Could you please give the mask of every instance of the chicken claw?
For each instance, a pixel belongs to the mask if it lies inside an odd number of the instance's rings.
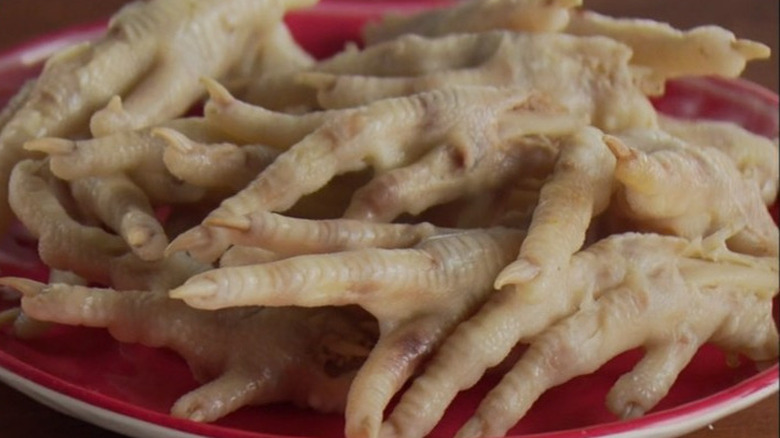
[[[170,296],[181,299],[194,307],[208,309],[250,305],[289,306],[360,305],[379,320],[380,339],[352,384],[347,403],[347,435],[353,437],[374,436],[382,420],[382,413],[392,397],[419,366],[460,320],[468,315],[491,294],[493,280],[498,272],[515,257],[524,233],[515,230],[497,229],[450,232],[430,237],[409,249],[363,249],[326,255],[305,255],[265,264],[252,266],[221,268],[195,276],[180,287],[170,291]],[[391,226],[387,224],[374,224],[375,228]]]
[[[119,12],[110,23],[108,35],[102,41],[107,47],[103,50],[114,51],[116,46],[125,45],[133,50],[134,57],[126,61],[112,53],[105,55],[128,64],[115,65],[115,69],[127,69],[129,78],[138,82],[129,90],[131,83],[113,85],[115,95],[106,107],[93,115],[90,123],[93,134],[99,136],[114,132],[141,128],[176,117],[186,111],[203,92],[199,82],[201,77],[222,77],[242,62],[247,53],[255,53],[266,35],[274,31],[286,10],[313,5],[317,0],[205,0],[157,0],[149,3],[132,4]],[[120,98],[121,90],[131,91],[124,98]]]
[[[610,198],[615,161],[603,141],[604,134],[594,128],[585,128],[563,141],[555,168],[547,183],[542,187],[527,236],[519,250],[519,256],[496,276],[494,285],[501,289],[494,293],[475,316],[459,325],[451,337],[442,345],[423,375],[407,391],[385,427],[387,433],[395,427],[399,436],[412,437],[428,434],[459,391],[475,384],[487,370],[501,362],[518,343],[535,335],[559,318],[570,314],[584,298],[583,292],[570,291],[566,275],[572,256],[583,246],[592,217],[605,209]],[[475,359],[465,364],[454,359],[467,353]],[[431,397],[431,388],[436,390],[436,397]],[[488,344],[481,339],[492,339]]]
[[[549,180],[541,189],[538,206],[534,211],[527,237],[522,246],[517,260],[504,269],[495,280],[495,288],[500,289],[507,285],[522,285],[540,276],[555,275],[566,267],[572,254],[579,250],[585,242],[586,234],[592,218],[607,209],[612,192],[613,173],[616,161],[603,141],[604,133],[591,127],[583,129],[564,141],[552,175]],[[538,291],[530,288],[522,292],[533,299],[547,299],[537,295]]]
[[[709,120],[688,120],[659,114],[659,127],[666,132],[694,146],[698,145],[717,148],[731,158],[744,178],[754,181],[758,186],[765,204],[769,206],[777,199],[780,176],[780,154],[777,137],[773,140],[753,133],[732,122]]]
[[[364,107],[334,112],[325,123],[281,155],[244,189],[235,195],[224,200],[207,218],[242,215],[256,211],[284,211],[292,207],[302,196],[315,192],[324,186],[336,175],[372,167],[379,172],[407,166],[436,146],[443,143],[457,150],[456,156],[467,172],[484,150],[533,134],[559,133],[580,126],[584,121],[580,118],[563,117],[564,123],[555,123],[561,119],[560,111],[556,105],[544,105],[538,95],[494,87],[459,87],[431,91],[412,96],[378,101]],[[219,231],[205,223],[183,234],[172,242],[168,252],[185,249],[202,262],[213,262],[230,246]],[[514,123],[526,115],[536,123]]]
[[[11,176],[10,193],[11,206],[19,219],[37,240],[38,256],[48,267],[71,272],[89,281],[111,285],[120,289],[136,288],[155,289],[166,289],[180,284],[185,278],[206,268],[183,254],[161,260],[147,261],[140,259],[120,236],[108,232],[97,226],[85,225],[71,215],[67,207],[67,199],[61,199],[57,181],[48,177],[46,162],[26,160],[17,164]]]
[[[619,186],[615,207],[617,215],[628,217],[639,230],[678,235],[692,239],[702,238],[726,228],[735,227],[737,232],[728,239],[729,249],[755,255],[778,255],[778,229],[764,203],[761,188],[753,181],[743,177],[733,159],[719,149],[702,145],[693,146],[658,130],[638,130],[611,137],[607,144],[617,159],[615,178]]]
[[[456,33],[471,33],[495,29],[509,29],[519,32],[554,32],[565,28],[569,20],[569,9],[582,5],[580,0],[472,0],[461,2],[455,6],[428,11],[407,17],[387,16],[381,22],[368,24],[364,30],[364,40],[370,45],[394,39],[403,35],[414,34],[432,37]]]
[[[357,220],[337,219],[308,220],[292,218],[273,213],[260,211],[245,216],[221,217],[206,220],[207,225],[224,229],[232,245],[256,247],[271,251],[278,257],[288,257],[293,255],[327,253],[364,248],[399,248],[413,246],[424,239],[442,231],[428,223],[410,224],[375,224]]]
[[[26,150],[46,153],[49,157],[48,163],[54,175],[66,181],[71,181],[83,178],[114,175],[118,173],[124,173],[147,194],[153,204],[191,202],[199,200],[204,196],[204,189],[188,184],[183,184],[169,172],[163,160],[166,142],[153,134],[153,129],[141,129],[134,131],[124,131],[102,137],[79,140],[46,137],[29,141],[23,146]],[[199,132],[206,130],[199,119],[178,119],[166,124],[175,129],[181,129],[196,134],[211,136],[215,134]]]
[[[737,39],[733,33],[717,26],[703,26],[685,31],[678,30],[667,24],[649,20],[637,19],[615,18],[589,11],[571,11],[571,17],[564,32],[576,35],[589,36],[598,35],[608,37],[626,44],[632,48],[632,64],[649,68],[656,74],[666,79],[684,76],[698,76],[715,75],[731,77],[738,77],[743,71],[747,62],[756,59],[764,59],[770,57],[770,48],[764,44],[744,39]]]
[[[317,0],[155,0],[129,4],[114,16],[105,35],[96,41],[83,43],[60,52],[48,60],[41,75],[33,85],[22,91],[27,96],[16,100],[15,109],[0,130],[0,230],[10,223],[10,211],[6,208],[7,182],[14,164],[33,155],[21,149],[25,142],[44,136],[67,137],[86,134],[91,120],[91,131],[97,135],[147,126],[180,116],[203,92],[198,82],[201,76],[221,77],[242,62],[247,53],[255,53],[265,33],[273,30],[286,10],[313,5]]]
[[[645,19],[615,18],[578,8],[582,2],[577,0],[542,1],[538,0],[469,0],[452,6],[405,17],[390,17],[381,22],[365,26],[365,40],[371,45],[409,34],[437,37],[451,34],[480,32],[488,30],[504,29],[516,32],[558,32],[581,36],[604,36],[630,46],[633,52],[631,63],[642,68],[648,68],[661,80],[677,77],[715,75],[737,78],[750,60],[769,58],[770,50],[766,45],[745,39],[738,39],[728,30],[712,25],[681,31],[667,24]]]
[[[23,292],[22,304],[24,311],[37,319],[65,324],[107,328],[113,337],[122,342],[170,348],[183,357],[202,386],[180,397],[171,408],[172,415],[202,422],[214,421],[244,406],[289,401],[325,412],[343,411],[350,381],[376,339],[375,322],[366,313],[354,308],[244,308],[210,312],[193,309],[180,301],[168,299],[166,292],[122,291],[58,284],[46,285],[22,278],[5,277],[0,282]]]
[[[594,126],[609,132],[636,127],[656,127],[656,113],[644,92],[636,83],[633,69],[629,65],[631,50],[623,44],[605,38],[583,37],[552,33],[526,34],[503,31],[490,31],[473,34],[455,34],[427,40],[412,36],[403,37],[382,44],[401,47],[412,44],[418,52],[427,52],[425,59],[449,58],[454,60],[450,66],[438,68],[416,75],[363,75],[332,73],[316,71],[299,73],[300,80],[308,83],[318,91],[317,99],[324,108],[342,108],[358,106],[384,98],[403,96],[445,87],[490,85],[515,88],[543,93],[575,114],[588,116]],[[394,51],[387,49],[388,56],[394,56]],[[469,59],[468,65],[457,60]],[[398,56],[403,57],[403,51],[397,50]],[[367,51],[375,51],[376,47],[371,46]]]
[[[255,145],[245,145],[241,146],[230,143],[205,143],[194,141],[180,132],[170,128],[155,128],[152,132],[155,136],[163,138],[167,144],[163,153],[162,159],[168,171],[181,180],[198,187],[227,189],[232,193],[246,186],[255,176],[272,162],[278,155],[278,151],[267,146]]]
[[[476,412],[456,436],[461,438],[501,436],[520,419],[543,392],[576,376],[591,373],[620,353],[638,347],[645,347],[645,356],[632,370],[617,381],[607,396],[607,406],[614,414],[626,418],[640,416],[659,402],[667,393],[679,374],[702,345],[708,341],[733,354],[743,354],[755,361],[770,360],[778,356],[778,334],[772,315],[772,298],[778,291],[777,258],[759,258],[731,253],[729,260],[716,261],[698,244],[680,238],[652,235],[629,234],[610,236],[574,258],[569,281],[576,287],[595,286],[592,296],[595,301],[550,327],[534,338],[523,356],[481,403]],[[618,263],[609,269],[622,271],[607,282],[593,275],[604,270],[604,262]],[[587,265],[594,273],[582,270]]]
[[[115,176],[93,177],[76,180],[71,185],[71,191],[83,213],[92,214],[121,236],[133,252],[140,258],[148,261],[161,259],[168,243],[168,239],[162,226],[156,217],[152,207],[143,191],[128,178],[120,174]]]

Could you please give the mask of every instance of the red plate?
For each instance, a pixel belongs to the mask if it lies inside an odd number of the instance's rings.
[[[12,338],[7,331],[0,331],[0,379],[44,403],[75,417],[129,435],[170,437],[205,436],[226,438],[311,437],[342,437],[343,423],[341,416],[319,414],[284,405],[243,409],[213,424],[201,424],[169,417],[168,410],[176,398],[197,386],[184,362],[169,351],[116,343],[103,329],[60,327],[42,339],[24,342]],[[633,350],[612,360],[594,374],[577,378],[546,393],[508,435],[529,438],[562,438],[603,436],[642,437],[677,436],[701,427],[756,402],[778,390],[778,364],[759,372],[749,361],[735,367],[727,366],[724,355],[714,348],[706,345],[693,359],[665,399],[644,418],[620,422],[604,408],[604,398],[612,383],[635,364],[641,353]],[[666,96],[654,102],[661,111],[683,117],[731,120],[759,134],[774,138],[778,136],[778,96],[746,81],[705,78],[676,81],[669,84]],[[412,10],[445,2],[361,2],[330,0],[312,10],[296,13],[287,18],[293,32],[302,44],[317,56],[326,56],[341,48],[345,40],[356,40],[361,24],[389,9]],[[43,38],[0,56],[0,107],[24,80],[36,74],[41,60],[62,45],[91,38],[102,31],[102,26],[67,31]],[[457,399],[431,437],[451,437],[496,380],[487,379]],[[28,260],[13,268],[0,261],[3,275],[21,274],[39,278],[45,277],[45,270],[36,260]],[[3,249],[14,246],[17,259],[31,256],[18,232],[4,238]]]

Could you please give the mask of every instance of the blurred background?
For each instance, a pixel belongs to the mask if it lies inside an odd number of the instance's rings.
[[[774,91],[778,92],[778,0],[583,0],[587,8],[611,15],[630,17],[645,17],[667,22],[678,28],[685,29],[699,25],[716,24],[732,30],[738,37],[751,39],[766,44],[772,48],[772,58],[768,61],[753,62],[743,76]],[[129,0],[0,0],[0,51],[39,35],[77,24],[93,23],[111,14]]]

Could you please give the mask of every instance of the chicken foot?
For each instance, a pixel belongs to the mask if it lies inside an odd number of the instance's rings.
[[[304,195],[317,191],[328,183],[335,175],[362,170],[370,166],[378,173],[409,165],[437,145],[450,144],[458,149],[458,154],[467,170],[482,150],[491,148],[501,140],[506,141],[532,134],[559,133],[578,125],[569,118],[561,117],[557,107],[540,101],[537,96],[491,87],[464,87],[432,91],[408,97],[379,101],[356,110],[338,111],[318,128],[282,154],[242,191],[227,199],[198,226],[176,238],[168,248],[169,252],[185,250],[201,261],[210,262],[217,259],[229,245],[209,223],[221,216],[236,216],[258,211],[286,211]],[[536,124],[514,123],[526,115]]]
[[[615,175],[619,188],[613,203],[617,215],[629,218],[633,229],[678,235],[691,239],[702,238],[726,228],[735,228],[739,231],[728,239],[729,249],[755,255],[778,255],[778,229],[764,203],[760,187],[751,180],[743,178],[733,160],[719,149],[699,145],[693,146],[660,131],[630,131],[610,138],[607,144],[617,160]]]
[[[370,316],[353,308],[240,308],[213,312],[193,309],[180,301],[170,299],[165,291],[122,291],[61,284],[43,284],[21,278],[5,277],[0,282],[23,292],[22,305],[25,312],[41,320],[73,325],[107,328],[111,335],[120,342],[141,344],[152,347],[168,347],[180,355],[188,364],[200,387],[180,397],[170,409],[173,416],[204,422],[214,421],[244,406],[289,401],[325,412],[343,412],[349,383],[376,339],[375,323]]]
[[[470,58],[475,64],[431,71],[418,75],[386,76],[343,74],[313,71],[299,73],[300,80],[318,90],[317,100],[323,108],[339,108],[354,107],[385,98],[403,96],[445,87],[486,85],[512,87],[545,94],[575,114],[589,116],[593,125],[608,132],[617,131],[634,127],[652,128],[657,124],[655,111],[641,88],[637,86],[633,70],[629,67],[630,49],[622,44],[605,38],[572,36],[563,34],[521,34],[504,31],[492,31],[476,34],[452,35],[417,42],[418,46],[425,45],[432,58],[442,57],[439,51],[448,51],[455,59]],[[384,43],[390,45],[405,45],[410,37]]]
[[[599,256],[599,262],[610,260],[621,263],[622,276],[610,284],[599,283],[595,278],[587,279],[575,260],[575,286],[584,282],[597,286],[595,301],[546,329],[532,340],[528,349],[514,367],[482,401],[475,414],[456,435],[460,438],[501,436],[522,417],[543,392],[576,376],[593,372],[618,354],[637,347],[645,347],[645,355],[631,371],[621,376],[607,395],[607,406],[614,414],[624,418],[637,418],[656,405],[667,393],[679,374],[702,345],[709,341],[731,354],[745,354],[751,360],[766,361],[778,356],[778,334],[772,315],[772,298],[778,291],[777,258],[758,258],[733,254],[727,262],[714,260],[685,239],[647,235],[614,235],[585,251]],[[607,259],[601,252],[612,253]]]
[[[347,435],[351,437],[371,436],[378,428],[382,420],[382,413],[390,400],[423,361],[449,333],[460,320],[471,314],[492,292],[492,282],[499,271],[515,257],[524,233],[517,230],[498,228],[455,232],[431,236],[410,249],[362,249],[325,255],[304,255],[266,264],[216,269],[193,277],[180,287],[172,290],[169,296],[180,299],[197,308],[216,309],[225,307],[258,305],[275,306],[294,306],[360,305],[379,320],[380,339],[356,377],[349,392],[347,407]],[[384,228],[391,225],[375,224]]]

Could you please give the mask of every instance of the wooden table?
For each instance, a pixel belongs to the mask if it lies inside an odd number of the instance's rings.
[[[585,0],[590,8],[616,15],[650,17],[666,21],[683,28],[712,23],[727,27],[741,37],[753,39],[771,45],[774,54],[778,52],[778,2],[774,0],[684,0]],[[0,0],[0,51],[36,36],[79,23],[90,23],[107,16],[128,0]],[[37,403],[0,383],[0,431],[3,438],[69,436],[77,436],[83,438],[120,436],[80,421],[67,417]],[[761,438],[778,436],[778,398],[772,396],[751,407],[686,436],[690,438]],[[771,60],[752,64],[745,73],[745,77],[778,92],[778,57],[774,55]]]

